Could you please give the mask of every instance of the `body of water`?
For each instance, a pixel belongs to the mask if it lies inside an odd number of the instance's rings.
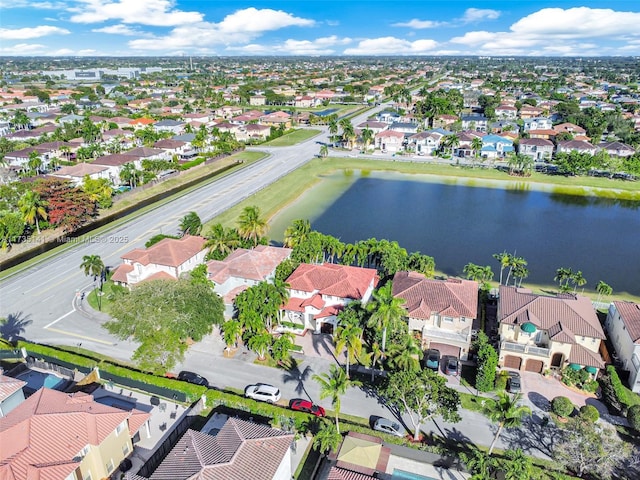
[[[491,255],[505,250],[527,259],[530,276],[522,283],[551,284],[557,268],[566,267],[582,271],[588,283],[584,286],[593,290],[600,279],[606,282],[616,291],[640,295],[640,202],[620,201],[594,197],[564,195],[530,189],[531,185],[520,182],[491,182],[383,172],[367,174],[338,172],[328,176],[276,216],[271,223],[271,238],[282,241],[284,229],[296,218],[308,218],[314,229],[350,243],[370,238],[395,240],[410,252],[416,251],[433,256],[438,270],[450,275],[461,275],[464,265],[469,262],[490,266],[499,278],[499,264]]]

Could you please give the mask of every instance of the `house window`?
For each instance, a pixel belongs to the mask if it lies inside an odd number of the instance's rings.
[[[443,320],[444,322],[453,323],[454,319],[451,317],[445,317],[447,316],[443,317]]]
[[[110,474],[114,469],[114,464],[113,459],[110,459],[108,463],[106,465],[107,472]]]
[[[125,426],[125,421],[121,422],[116,428],[116,435],[118,435],[124,430]]]
[[[92,477],[90,472],[88,472],[83,476],[83,480],[92,480]]]
[[[129,444],[127,442],[122,448],[122,452],[125,457],[129,454],[130,450]]]
[[[508,327],[508,331],[514,331],[515,329],[514,325],[509,325]]]

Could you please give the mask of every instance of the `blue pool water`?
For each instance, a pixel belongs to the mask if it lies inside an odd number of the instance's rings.
[[[394,469],[392,476],[392,480],[437,480],[430,477],[424,476],[410,472],[407,472],[402,470]]]
[[[18,376],[20,380],[27,382],[26,388],[36,391],[43,387],[54,389],[64,383],[64,379],[55,375],[33,370],[30,370]]]

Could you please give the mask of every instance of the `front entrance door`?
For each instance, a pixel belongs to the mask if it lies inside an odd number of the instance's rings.
[[[552,357],[551,363],[551,367],[561,368],[563,361],[563,354],[561,353],[554,353]]]

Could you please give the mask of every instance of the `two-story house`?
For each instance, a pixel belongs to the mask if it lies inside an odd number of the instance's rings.
[[[420,332],[423,350],[430,348],[439,350],[442,355],[450,355],[463,360],[467,359],[472,334],[473,324],[478,315],[478,283],[474,281],[457,279],[438,280],[426,278],[423,274],[416,272],[396,272],[393,281],[393,296],[404,300],[403,306],[407,312],[408,327],[410,332]]]
[[[241,248],[234,251],[223,260],[212,260],[207,263],[208,278],[214,283],[214,289],[223,299],[225,306],[225,316],[229,317],[233,316],[233,303],[236,296],[246,289],[263,281],[272,281],[275,276],[276,267],[283,261],[290,256],[292,250],[288,248],[282,248],[271,246],[260,245],[250,250]]]
[[[552,129],[552,122],[550,118],[544,117],[535,117],[533,118],[528,118],[523,121],[523,131],[528,132],[532,130],[541,130]]]
[[[462,127],[463,130],[470,130],[474,131],[487,132],[488,128],[488,120],[485,116],[477,114],[473,114],[469,115],[464,115],[461,117]]]
[[[121,256],[124,262],[116,268],[111,278],[115,283],[129,287],[143,281],[163,279],[178,279],[182,273],[189,272],[203,262],[208,249],[205,247],[206,239],[198,236],[186,235],[179,239],[166,238],[146,249],[137,248]]]
[[[605,366],[600,352],[601,343],[605,336],[595,311],[589,298],[571,294],[560,294],[556,296],[537,295],[526,289],[521,288],[501,286],[499,290],[498,310],[497,319],[499,323],[500,345],[499,364],[505,367],[537,372],[549,369],[563,370],[566,366],[575,369],[583,368],[590,374],[595,375]]]
[[[587,141],[579,140],[569,140],[567,141],[562,141],[558,142],[556,149],[557,153],[570,153],[574,151],[591,155],[595,155],[598,149],[593,145]]]
[[[616,354],[624,369],[629,371],[628,385],[635,393],[640,393],[640,304],[629,302],[615,301],[610,304],[605,324],[609,339],[615,348]]]
[[[513,141],[511,139],[504,136],[489,134],[482,137],[482,141],[481,156],[490,159],[501,158],[514,151]]]
[[[405,139],[405,135],[401,132],[389,130],[385,130],[376,134],[374,138],[375,148],[379,149],[383,152],[395,153],[404,150]]]
[[[309,264],[301,264],[287,279],[289,294],[289,300],[282,308],[282,318],[298,325],[305,329],[309,329],[315,333],[333,333],[337,323],[337,315],[347,304],[355,300],[361,301],[364,305],[368,302],[378,281],[377,271],[373,269],[332,264],[313,265]]]
[[[82,393],[70,394],[46,388],[41,388],[0,420],[0,477],[13,480],[43,479],[96,480],[107,478],[114,473],[120,463],[134,451],[132,440],[149,419],[149,414],[138,410],[127,411],[95,402],[93,396]]]
[[[535,162],[543,162],[551,160],[554,149],[554,145],[552,141],[540,138],[522,138],[518,145],[518,152],[523,155],[530,156]]]

